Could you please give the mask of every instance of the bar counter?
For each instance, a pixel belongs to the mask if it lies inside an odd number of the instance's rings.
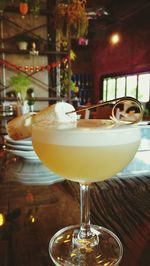
[[[62,181],[50,185],[26,184],[14,181],[5,176],[5,172],[9,167],[10,161],[6,152],[1,151],[0,156],[1,156],[0,197],[0,213],[4,214],[5,220],[4,224],[0,228],[0,266],[54,266],[48,254],[48,244],[51,237],[54,233],[65,226],[79,223],[79,184],[68,181]],[[131,175],[130,177],[116,176],[106,181],[99,183],[94,183],[91,188],[91,223],[101,225],[113,231],[119,237],[122,242],[124,250],[123,258],[119,266],[150,266],[150,173],[145,175]]]

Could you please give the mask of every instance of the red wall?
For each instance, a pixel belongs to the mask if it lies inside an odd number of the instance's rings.
[[[91,65],[92,67],[92,58],[91,51],[92,53],[91,47],[77,47],[77,46],[72,48],[76,55],[76,57],[75,61],[72,62],[72,69],[74,74],[88,73],[90,74],[92,73],[91,69],[92,71]]]
[[[149,12],[147,9],[147,14],[139,14],[138,16],[128,19],[119,24],[119,31],[122,36],[122,40],[118,45],[114,46],[110,45],[108,40],[108,36],[110,36],[110,32],[117,29],[116,25],[106,33],[100,36],[100,32],[96,32],[94,40],[91,40],[92,45],[87,48],[80,48],[76,51],[77,57],[76,61],[73,64],[73,71],[79,73],[92,73],[94,78],[93,97],[93,102],[97,102],[100,98],[100,82],[103,75],[111,74],[132,73],[140,71],[150,70],[150,23]]]
[[[92,59],[92,63],[94,71],[94,98],[96,102],[99,98],[100,92],[100,80],[103,75],[111,74],[132,73],[140,71],[150,70],[150,30],[144,27],[133,28],[129,27],[128,32],[120,31],[122,35],[122,39],[120,43],[115,46],[113,46],[106,42],[101,43],[97,41],[92,48],[93,52]]]

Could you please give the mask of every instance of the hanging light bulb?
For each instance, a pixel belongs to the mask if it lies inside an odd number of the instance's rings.
[[[118,33],[113,33],[110,37],[110,43],[113,45],[115,45],[119,43],[121,39],[121,35]]]

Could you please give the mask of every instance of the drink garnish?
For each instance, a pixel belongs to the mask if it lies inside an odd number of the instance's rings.
[[[109,117],[111,118],[114,123],[129,124],[133,124],[137,123],[141,121],[143,117],[143,109],[141,103],[136,99],[132,97],[128,96],[124,97],[122,97],[99,103],[95,105],[84,107],[86,108],[81,109],[76,111],[76,110],[69,112],[65,113],[68,115],[74,112],[79,113],[88,110],[96,108],[105,106],[111,104],[113,104],[114,105],[112,109],[112,116]]]

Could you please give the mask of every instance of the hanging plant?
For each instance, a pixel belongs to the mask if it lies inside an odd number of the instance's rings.
[[[22,0],[19,5],[19,10],[22,18],[26,17],[25,16],[28,12],[28,1],[26,0],[22,1],[24,0]]]
[[[36,17],[38,17],[40,13],[40,0],[29,0],[29,7],[30,13]]]
[[[61,70],[61,81],[60,79],[61,85],[61,94],[64,96],[68,95],[70,91],[71,95],[71,97],[74,97],[75,94],[78,93],[79,88],[77,87],[75,82],[70,79],[70,78],[73,74],[71,69],[70,68],[70,72],[69,74],[68,67],[68,63],[66,60],[66,63],[65,63],[63,68]],[[70,52],[70,60],[73,61],[76,59],[76,55],[72,49]]]
[[[85,8],[86,0],[73,0],[68,4],[64,4],[66,3],[61,2],[56,5],[54,17],[55,17],[55,21],[56,29],[60,35],[60,37],[61,41],[66,40],[70,38],[78,39],[80,37],[84,37],[87,35],[88,29],[88,20],[86,10]]]

